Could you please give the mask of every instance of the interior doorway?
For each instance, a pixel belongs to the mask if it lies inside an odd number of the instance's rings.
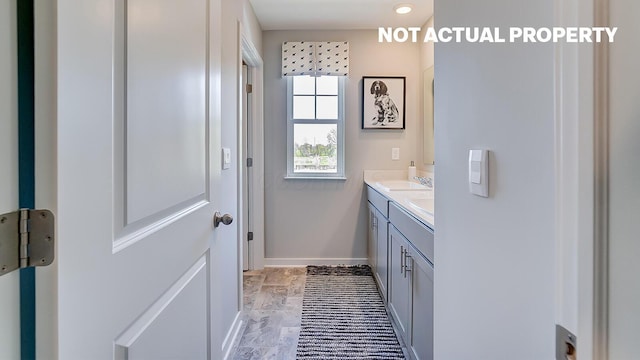
[[[244,163],[241,179],[242,185],[242,232],[242,241],[243,271],[253,269],[251,242],[254,236],[252,219],[253,211],[253,195],[251,187],[253,176],[253,154],[252,127],[253,123],[252,110],[252,85],[251,72],[247,63],[243,60],[242,64],[241,81],[241,117],[242,121],[241,125],[242,129],[241,134],[241,158]]]
[[[240,27],[240,59],[238,71],[238,81],[241,97],[238,126],[242,129],[238,130],[238,154],[240,164],[238,186],[239,206],[243,209],[240,213],[242,218],[239,224],[243,270],[258,270],[264,268],[265,245],[264,231],[265,225],[264,200],[265,185],[264,174],[264,135],[263,112],[263,60],[256,48],[247,38]]]

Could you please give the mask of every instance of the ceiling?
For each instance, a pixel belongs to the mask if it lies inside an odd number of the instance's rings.
[[[263,30],[341,30],[364,29],[376,29],[380,27],[420,27],[433,15],[433,0],[250,0],[254,10]],[[413,11],[408,14],[402,15],[395,14],[394,8],[397,4],[413,4]]]

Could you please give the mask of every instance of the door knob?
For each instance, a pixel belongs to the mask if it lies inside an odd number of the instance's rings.
[[[215,212],[213,221],[214,223],[214,227],[217,228],[220,224],[221,223],[225,225],[229,225],[233,222],[233,218],[230,214],[226,214],[222,215],[219,211]]]

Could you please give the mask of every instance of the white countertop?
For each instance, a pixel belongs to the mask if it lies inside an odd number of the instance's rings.
[[[423,223],[435,231],[434,214],[423,210],[415,205],[423,201],[430,201],[433,197],[433,189],[418,190],[416,189],[406,190],[388,190],[388,188],[381,185],[381,182],[387,181],[387,182],[396,180],[401,181],[407,181],[407,171],[368,170],[364,171],[364,182],[377,191],[386,198],[394,203]],[[421,172],[418,176],[433,177],[431,173]]]

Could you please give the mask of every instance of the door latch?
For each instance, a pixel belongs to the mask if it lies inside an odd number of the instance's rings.
[[[53,213],[48,210],[38,210],[22,209],[17,211],[0,215],[0,276],[21,268],[50,265],[54,259],[54,247],[55,225]]]

